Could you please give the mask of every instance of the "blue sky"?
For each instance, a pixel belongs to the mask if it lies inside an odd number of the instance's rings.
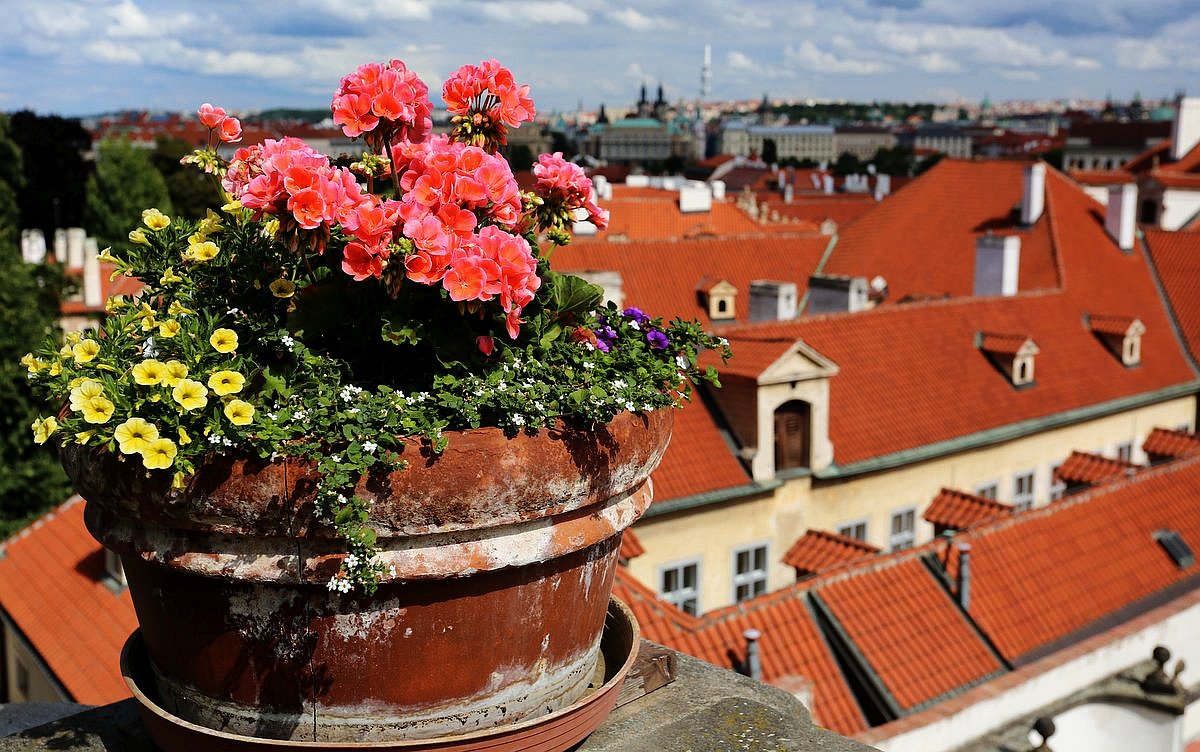
[[[205,100],[237,111],[282,106],[325,107],[340,77],[362,62],[399,57],[421,74],[435,93],[446,75],[462,64],[495,56],[530,86],[541,111],[628,105],[641,84],[664,84],[669,99],[697,97],[704,45],[712,45],[712,98],[801,97],[906,100],[1048,98],[1161,97],[1181,88],[1200,95],[1200,3],[1193,0],[1055,0],[845,0],[835,3],[717,0],[511,0],[203,0],[0,0],[7,28],[0,38],[0,112],[28,108],[43,113],[82,115],[123,108],[191,110]]]

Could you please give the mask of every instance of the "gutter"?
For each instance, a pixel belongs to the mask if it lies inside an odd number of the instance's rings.
[[[762,482],[758,482],[685,496],[652,503],[642,517],[646,519],[684,511],[725,501],[743,498],[774,490],[785,484],[782,479],[772,479]]]
[[[1012,440],[1040,432],[1110,415],[1179,397],[1194,395],[1200,392],[1200,380],[1193,380],[1152,391],[1068,410],[912,448],[843,465],[834,464],[813,472],[814,477],[821,480],[834,480],[884,470]]]

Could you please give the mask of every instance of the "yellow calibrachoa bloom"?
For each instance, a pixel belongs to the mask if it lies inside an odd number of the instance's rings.
[[[117,263],[119,260],[111,254],[111,247],[106,247],[97,255],[97,260],[104,263]]]
[[[110,400],[103,396],[97,396],[84,401],[81,406],[84,419],[87,423],[100,424],[108,422],[116,408]]]
[[[221,210],[228,213],[232,213],[244,208],[239,200],[233,200],[228,202],[221,207]]]
[[[77,412],[83,409],[83,405],[90,400],[104,395],[104,387],[100,382],[90,379],[84,379],[76,386],[71,391],[69,397],[69,403],[72,410]]]
[[[58,376],[61,372],[61,365],[59,362],[55,362],[50,365],[49,372],[49,376]],[[103,364],[101,364],[97,367],[104,368]]]
[[[167,285],[183,281],[183,278],[176,273],[172,267],[167,267],[160,278],[160,284]]]
[[[206,213],[206,217],[197,224],[197,231],[205,235],[211,234],[221,229],[221,217],[210,208]]]
[[[149,241],[147,239],[144,232],[141,228],[137,228],[128,233],[128,238],[130,242],[140,245],[147,245]]]
[[[188,375],[188,367],[183,363],[174,359],[166,362],[164,365],[167,371],[167,376],[163,382],[168,386],[174,387],[178,385],[180,381]]]
[[[292,297],[295,292],[295,285],[291,280],[283,279],[278,279],[270,283],[269,288],[274,297],[284,299]]]
[[[35,373],[47,368],[47,363],[36,357],[32,353],[28,353],[20,359],[20,364],[26,368],[29,373]]]
[[[217,245],[211,241],[204,241],[196,244],[189,245],[186,254],[187,257],[201,262],[205,262],[211,260],[219,253],[219,249]]]
[[[75,433],[75,439],[77,444],[85,444],[97,433],[93,430],[84,431]]]
[[[32,427],[34,434],[34,441],[38,444],[44,444],[47,440],[57,429],[57,420],[52,416],[44,418],[38,418],[33,422]]]
[[[92,361],[99,353],[100,349],[99,341],[88,339],[80,342],[72,347],[72,353],[76,364],[80,364]]]
[[[73,357],[73,348],[71,344],[64,344],[60,349],[58,353],[61,359],[69,359]]]
[[[233,330],[225,328],[217,328],[209,338],[209,342],[215,350],[221,353],[229,353],[235,351],[238,345],[238,336]]]
[[[160,438],[156,426],[138,417],[131,417],[114,429],[114,437],[118,442],[120,451],[125,454],[131,454],[143,452],[154,440]]]
[[[179,426],[178,431],[178,442],[181,447],[190,443],[191,443],[191,438],[183,428]]]
[[[152,230],[157,231],[164,229],[170,225],[171,219],[155,208],[143,210],[142,215],[143,223]]]
[[[82,333],[78,331],[72,331],[66,333],[64,336],[64,341],[66,345],[73,346],[81,342],[83,338]]]
[[[141,451],[144,466],[149,469],[164,469],[169,467],[173,464],[177,451],[176,445],[169,439],[165,438],[158,438],[148,442],[147,446]]]
[[[181,490],[185,487],[186,475],[183,471],[178,471],[173,475],[172,488],[176,490]]]
[[[208,390],[202,383],[188,379],[181,379],[172,391],[172,396],[175,402],[182,406],[186,410],[192,410],[206,407]]]
[[[193,314],[194,311],[185,307],[176,300],[173,300],[168,309],[168,314],[172,316],[179,316]]]
[[[237,372],[229,370],[224,370],[213,373],[208,380],[208,386],[212,391],[218,395],[223,396],[240,392],[243,387],[245,381],[244,376]]]
[[[181,324],[176,320],[167,320],[159,322],[159,335],[163,338],[171,338],[177,336],[181,330]]]
[[[116,295],[109,297],[105,304],[105,310],[110,313],[117,312],[123,309],[129,305],[129,301],[122,295]]]
[[[132,368],[132,376],[137,384],[145,386],[156,386],[164,383],[168,375],[166,367],[163,363],[155,359],[146,359]]]
[[[256,409],[250,404],[242,400],[234,399],[225,404],[224,413],[229,420],[235,425],[247,425],[251,423]]]

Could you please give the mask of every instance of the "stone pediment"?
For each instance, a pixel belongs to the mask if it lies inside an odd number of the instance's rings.
[[[837,365],[801,340],[796,340],[779,358],[760,373],[757,380],[759,385],[804,381],[831,377],[837,373],[839,369]]]

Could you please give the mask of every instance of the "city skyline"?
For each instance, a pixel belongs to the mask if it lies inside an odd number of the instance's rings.
[[[0,0],[16,26],[0,45],[0,112],[26,109],[75,117],[123,109],[191,110],[205,100],[236,110],[325,106],[340,77],[362,62],[399,57],[426,79],[436,104],[442,79],[460,65],[493,56],[512,69],[518,80],[529,84],[541,112],[627,106],[641,87],[663,85],[668,101],[698,98],[705,45],[712,45],[710,100],[762,97],[943,102],[1016,99],[1162,98],[1180,90],[1200,90],[1200,55],[1189,42],[1200,32],[1200,9],[1181,2],[1111,2],[1009,3],[1001,10],[980,2],[952,3],[935,0],[854,0],[831,8],[808,4],[650,0],[633,5],[603,2],[427,0],[301,0],[293,4],[138,0],[95,3],[75,0],[28,4]]]

